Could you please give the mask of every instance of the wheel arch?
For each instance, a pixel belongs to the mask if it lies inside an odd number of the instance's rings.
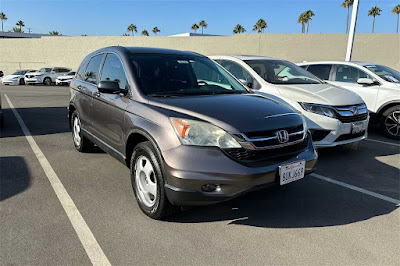
[[[391,101],[386,103],[378,109],[377,114],[377,119],[381,119],[380,118],[385,111],[389,108],[393,107],[394,106],[400,105],[400,101],[396,100],[397,101]]]

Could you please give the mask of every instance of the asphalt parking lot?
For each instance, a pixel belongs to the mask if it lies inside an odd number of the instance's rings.
[[[191,208],[165,221],[154,221],[142,214],[134,199],[128,169],[110,156],[100,151],[84,155],[75,150],[68,125],[66,108],[69,97],[68,87],[22,86],[6,86],[0,85],[5,126],[1,132],[0,147],[0,221],[0,264],[69,265],[73,264],[88,265],[92,263],[87,252],[94,249],[83,245],[87,239],[95,239],[99,252],[105,256],[99,259],[98,263],[118,265],[147,265],[164,264],[187,265],[269,265],[273,264],[320,265],[324,264],[345,265],[397,265],[400,260],[400,213],[398,208],[400,201],[400,143],[386,138],[373,127],[369,128],[369,138],[355,147],[324,149],[319,151],[320,157],[316,174],[285,186],[276,186],[242,196],[231,201],[209,206]],[[62,199],[48,180],[53,170],[72,200],[76,208],[87,226],[75,228],[61,203]],[[41,152],[32,148],[11,108],[10,103],[15,107]],[[51,169],[38,162],[43,155],[49,164]]]

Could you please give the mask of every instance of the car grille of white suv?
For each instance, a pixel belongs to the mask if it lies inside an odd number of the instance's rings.
[[[367,119],[368,117],[368,110],[365,104],[357,104],[359,105],[343,106],[337,106],[333,108],[335,109],[338,119],[343,123],[348,123],[352,122],[363,121]]]

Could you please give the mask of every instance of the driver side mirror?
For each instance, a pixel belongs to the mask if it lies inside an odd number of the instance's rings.
[[[252,88],[253,87],[253,83],[247,80],[241,79],[239,79],[240,82],[249,88]]]
[[[371,80],[373,79],[367,78],[359,78],[357,81],[358,84],[363,85],[372,85],[376,84],[375,81]]]
[[[122,92],[124,93],[127,91],[125,90],[121,90],[117,81],[100,81],[100,82],[98,85],[98,91],[102,93],[114,94]]]

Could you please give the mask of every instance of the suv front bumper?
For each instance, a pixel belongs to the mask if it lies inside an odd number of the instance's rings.
[[[306,164],[305,175],[314,172],[318,156],[311,141],[311,136],[308,135],[309,140],[307,148],[302,152],[284,161],[271,160],[274,162],[267,163],[260,167],[248,167],[230,158],[222,151],[218,148],[212,147],[199,147],[182,145],[176,148],[163,152],[164,162],[164,169],[167,179],[167,183],[165,186],[167,196],[170,202],[175,205],[202,205],[215,203],[231,199],[242,194],[270,184],[279,184],[279,166],[293,162],[305,160]],[[201,187],[207,184],[217,184],[219,189],[213,192],[204,192]]]
[[[29,78],[25,77],[25,83],[28,84],[39,84],[43,83],[43,78],[39,76],[31,78]]]

